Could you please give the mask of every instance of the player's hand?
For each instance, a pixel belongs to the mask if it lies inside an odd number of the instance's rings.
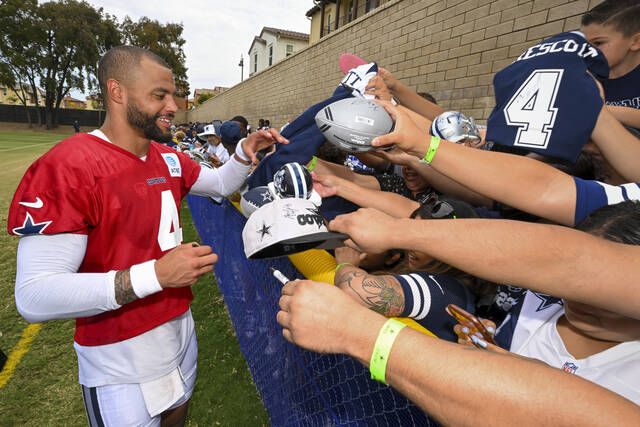
[[[218,261],[218,256],[214,254],[211,247],[207,246],[200,246],[195,243],[188,243],[177,246],[155,262],[155,270],[158,281],[163,288],[174,288],[190,286],[194,284],[200,276],[213,271],[213,264]]]
[[[428,148],[428,140],[427,135],[410,117],[408,113],[386,101],[377,101],[391,116],[395,124],[394,132],[377,137],[372,140],[373,147],[383,147],[393,145],[418,158],[423,158]]]
[[[313,181],[313,187],[316,192],[323,198],[331,197],[337,195],[339,184],[340,178],[330,174],[319,174],[313,171],[311,174]]]
[[[282,289],[282,295],[279,302],[280,310],[277,314],[277,321],[283,328],[283,335],[285,339],[297,345],[313,351],[325,353],[343,353],[350,354],[350,349],[360,338],[366,328],[371,326],[373,333],[373,341],[385,318],[361,306],[353,299],[337,287],[324,283],[297,280],[287,283]]]
[[[270,128],[268,129],[264,129],[251,133],[243,142],[243,150],[246,156],[250,158],[253,164],[257,164],[258,160],[255,153],[276,143],[288,144],[288,140],[280,135],[280,134],[275,128]]]
[[[394,247],[394,240],[398,231],[397,224],[399,220],[377,210],[372,208],[363,208],[353,213],[337,216],[334,220],[329,223],[329,229],[333,231],[345,233],[351,238],[345,242],[345,245],[366,253],[381,253]]]

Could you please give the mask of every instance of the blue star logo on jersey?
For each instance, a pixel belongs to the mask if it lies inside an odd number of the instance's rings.
[[[12,231],[14,234],[22,236],[25,235],[42,234],[43,230],[53,221],[45,221],[38,223],[34,222],[34,221],[30,214],[27,211],[25,220],[22,226],[20,227],[13,228]]]
[[[563,305],[563,301],[561,299],[557,298],[547,295],[543,294],[539,294],[534,292],[533,294],[540,300],[540,303],[536,309],[536,313],[542,311],[556,304]]]

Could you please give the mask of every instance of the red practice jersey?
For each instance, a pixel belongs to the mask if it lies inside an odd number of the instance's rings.
[[[8,215],[8,233],[16,235],[74,233],[88,235],[86,254],[78,271],[98,273],[126,269],[136,264],[159,258],[183,240],[179,217],[180,203],[200,174],[200,165],[181,153],[152,141],[145,161],[113,144],[92,135],[78,134],[59,143],[30,166],[16,190]],[[192,296],[190,287],[167,289],[125,305],[119,309],[76,320],[75,342],[85,346],[109,344],[127,339],[145,332],[183,313],[188,309]]]

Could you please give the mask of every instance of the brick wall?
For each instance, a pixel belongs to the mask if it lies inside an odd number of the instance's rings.
[[[375,10],[332,33],[308,48],[239,84],[187,114],[178,116],[178,120],[207,121],[214,119],[227,119],[237,114],[242,114],[255,124],[260,117],[269,118],[273,126],[280,126],[314,103],[328,97],[342,77],[338,64],[338,56],[344,52],[351,52],[381,65],[393,72],[399,79],[417,90],[432,93],[444,108],[460,110],[482,121],[487,118],[494,104],[492,85],[493,75],[508,64],[527,48],[546,37],[564,31],[576,29],[579,25],[580,15],[600,2],[600,0],[492,0],[392,0]]]

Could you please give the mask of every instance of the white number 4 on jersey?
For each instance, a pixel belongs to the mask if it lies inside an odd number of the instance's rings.
[[[531,73],[527,79],[516,92],[504,109],[505,118],[508,125],[518,127],[518,131],[513,146],[541,149],[547,148],[553,129],[557,113],[557,109],[554,105],[564,70],[560,69],[540,69]]]
[[[166,251],[172,249],[180,244],[183,238],[182,234],[182,230],[179,223],[179,216],[174,198],[170,190],[164,190],[161,194],[161,215],[158,233],[158,243],[162,251]]]

